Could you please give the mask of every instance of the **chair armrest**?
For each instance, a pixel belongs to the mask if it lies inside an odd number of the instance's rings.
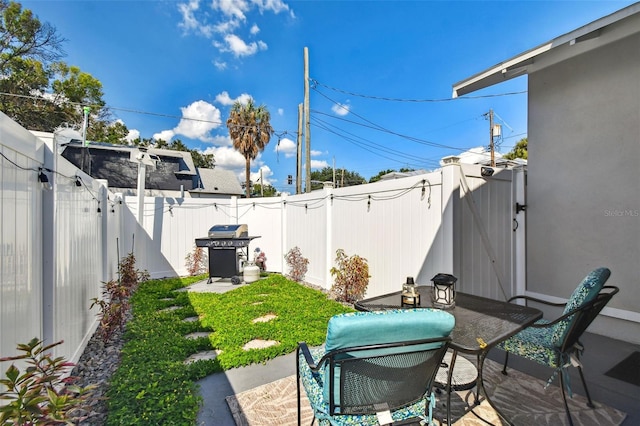
[[[311,354],[307,344],[305,343],[307,342],[299,342],[298,345],[298,350],[300,353],[301,351],[304,356],[305,360],[309,367],[312,371],[318,371],[319,365],[321,363],[316,363]]]
[[[529,327],[538,328],[543,328],[552,326],[565,319],[570,316],[582,311],[589,309],[598,301],[597,297],[589,302],[584,304],[557,318],[550,322],[543,324],[534,324]],[[620,290],[614,286],[604,286],[601,290],[608,290],[608,296],[611,297],[616,294]],[[600,293],[601,296],[604,293]]]
[[[518,296],[514,296],[507,300],[507,302],[512,302],[513,300],[522,299],[550,306],[562,307],[566,306],[566,303],[554,303],[540,299],[529,296],[521,295],[516,295]]]

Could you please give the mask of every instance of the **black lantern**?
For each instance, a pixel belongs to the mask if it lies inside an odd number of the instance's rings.
[[[407,305],[416,307],[420,302],[420,293],[419,293],[413,277],[407,277],[406,283],[404,283],[402,287],[401,300],[401,306]]]
[[[432,278],[433,286],[432,300],[434,307],[444,309],[455,307],[455,284],[457,280],[455,276],[448,274],[440,273]]]

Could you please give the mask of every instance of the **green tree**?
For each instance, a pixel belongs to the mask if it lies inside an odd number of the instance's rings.
[[[265,184],[263,189],[262,184],[253,184],[252,188],[252,192],[253,196],[274,197],[278,195],[278,193],[276,189],[271,185],[267,184]]]
[[[24,127],[34,130],[52,131],[62,124],[66,123],[81,127],[83,120],[83,105],[92,105],[92,119],[103,120],[108,114],[104,107],[101,83],[89,74],[81,71],[78,67],[68,65],[58,60],[65,55],[61,46],[65,40],[57,34],[56,29],[47,23],[42,23],[29,9],[23,9],[20,3],[0,0],[0,77],[0,90],[3,94],[0,98],[0,109]]]
[[[504,155],[504,158],[512,160],[517,158],[526,159],[528,158],[528,138],[526,137],[518,141],[512,150],[508,153]]]
[[[109,122],[105,120],[100,120],[91,122],[87,129],[87,140],[93,141],[106,142],[113,144],[127,144],[129,143],[126,138],[129,133],[129,131],[126,125],[120,121]]]
[[[336,187],[344,187],[362,184],[368,182],[359,173],[342,169],[338,169],[335,171]],[[320,170],[315,170],[311,172],[311,180],[316,182],[312,182],[312,189],[318,189],[322,188],[322,182],[333,182],[334,169],[330,167],[326,167]]]
[[[269,141],[273,133],[273,129],[270,123],[270,114],[265,105],[255,106],[253,99],[250,99],[246,104],[236,101],[233,105],[226,123],[234,148],[244,156],[246,161],[245,168],[245,175],[246,181],[245,185],[246,197],[249,198],[251,193],[250,172],[250,162],[257,157],[258,153],[264,150]]]
[[[5,69],[16,59],[24,60],[30,59],[47,63],[60,59],[63,55],[62,44],[65,40],[57,34],[56,29],[47,23],[41,23],[30,10],[23,10],[20,3],[4,0],[0,0],[0,71],[6,76]]]
[[[389,169],[378,172],[378,174],[370,178],[369,183],[371,183],[379,181],[383,175],[385,175],[389,173],[395,172],[395,170],[393,169]]]

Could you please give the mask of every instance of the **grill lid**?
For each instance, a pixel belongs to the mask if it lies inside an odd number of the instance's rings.
[[[215,225],[209,229],[208,236],[210,238],[237,238],[248,237],[248,226],[245,224],[236,224],[234,225]]]

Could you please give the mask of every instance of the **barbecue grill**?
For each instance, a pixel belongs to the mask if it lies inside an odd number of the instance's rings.
[[[197,247],[207,247],[209,256],[209,278],[207,283],[211,283],[213,277],[230,278],[240,275],[240,260],[243,255],[245,259],[249,259],[248,247],[251,241],[260,236],[248,236],[248,226],[245,224],[236,224],[234,225],[215,225],[209,229],[207,237],[199,238],[195,240]]]

